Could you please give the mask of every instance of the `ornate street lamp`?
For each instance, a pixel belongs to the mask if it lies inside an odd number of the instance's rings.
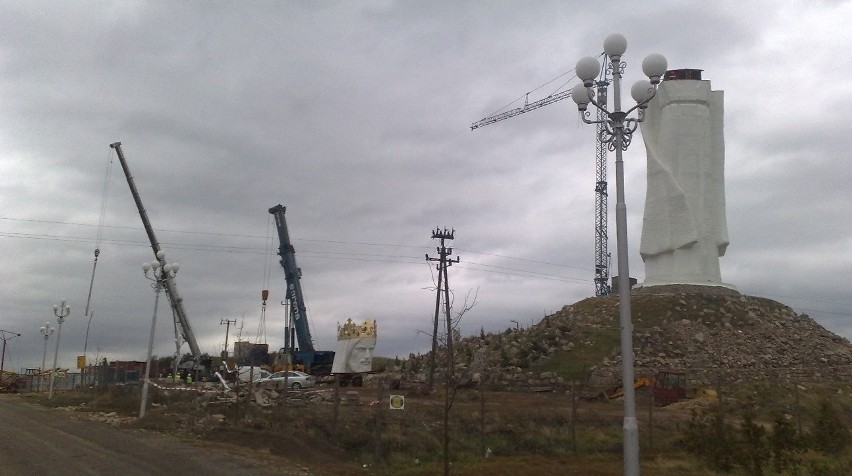
[[[60,345],[62,325],[65,319],[70,313],[70,306],[66,306],[66,300],[63,299],[59,305],[54,304],[53,309],[58,321],[58,328],[56,345],[52,371],[51,372],[51,377],[49,389],[49,394],[48,398],[52,399],[55,384],[59,345]]]
[[[166,264],[164,259],[165,253],[161,250],[156,253],[157,261],[142,264],[142,267],[145,277],[153,282],[151,285],[155,293],[155,303],[151,326],[147,355],[144,380],[143,384],[139,416],[139,418],[144,417],[146,409],[150,375],[150,371],[157,316],[157,311],[160,293],[166,285],[167,281],[175,276],[179,268],[179,263]]]
[[[624,390],[623,454],[624,460],[624,475],[638,476],[640,471],[638,429],[635,406],[634,371],[627,237],[626,207],[624,197],[624,171],[622,153],[630,145],[633,134],[644,119],[644,111],[656,92],[656,87],[667,69],[667,61],[662,55],[652,54],[643,61],[642,67],[649,80],[638,80],[631,89],[631,95],[637,104],[626,111],[621,111],[621,77],[626,64],[621,62],[621,58],[627,47],[626,39],[621,34],[612,34],[604,40],[604,51],[611,61],[614,93],[614,110],[609,111],[592,99],[591,88],[600,70],[600,65],[594,57],[581,58],[576,65],[576,74],[583,82],[572,89],[572,97],[578,107],[584,122],[588,124],[603,124],[599,139],[608,145],[608,150],[616,152],[616,186],[617,194],[616,215],[618,274],[622,367],[622,383]],[[603,121],[589,120],[587,108],[590,103],[603,112],[606,117]],[[628,116],[635,111],[636,117]]]
[[[46,360],[46,356],[47,344],[49,337],[53,333],[55,329],[51,326],[49,322],[46,322],[45,325],[40,328],[40,331],[44,338],[44,342],[43,359],[41,369],[41,374],[39,380],[39,385],[38,389],[39,393],[43,384],[45,370]]]

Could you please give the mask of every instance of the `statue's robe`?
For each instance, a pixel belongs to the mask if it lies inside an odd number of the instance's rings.
[[[718,258],[724,255],[729,242],[725,206],[724,174],[723,91],[711,91],[709,80],[669,80],[661,83],[655,97],[648,106],[641,128],[647,152],[647,190],[640,249],[646,268],[644,286],[671,284],[722,285]]]

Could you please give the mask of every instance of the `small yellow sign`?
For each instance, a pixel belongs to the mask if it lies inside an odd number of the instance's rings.
[[[84,369],[86,366],[86,356],[84,355],[79,355],[81,356],[77,356],[77,368],[80,369]]]
[[[393,410],[404,410],[404,395],[389,395],[390,409]]]

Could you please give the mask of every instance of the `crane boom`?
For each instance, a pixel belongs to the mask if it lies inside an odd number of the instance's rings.
[[[297,341],[301,352],[314,352],[314,346],[307,319],[307,312],[300,282],[301,274],[300,270],[297,266],[295,258],[295,250],[290,240],[285,217],[286,207],[280,204],[269,209],[269,213],[275,217],[276,225],[280,242],[278,254],[281,258],[280,263],[284,271],[287,284],[287,298],[290,302],[291,321],[294,327]]]
[[[474,130],[480,127],[495,123],[539,108],[567,98],[571,97],[571,91],[570,90],[550,95],[544,98],[531,103],[527,103],[522,107],[517,108],[501,113],[484,118],[471,124],[470,129]]]
[[[165,291],[175,315],[184,339],[188,344],[193,357],[198,359],[202,356],[191,326],[185,312],[182,299],[178,293],[174,280],[170,277],[166,281]],[[130,172],[121,148],[121,142],[115,142],[109,146],[115,149],[139,213],[153,250],[155,257],[160,250],[160,246],[157,240],[151,225],[132,176]],[[157,258],[161,265],[166,265],[165,261]]]

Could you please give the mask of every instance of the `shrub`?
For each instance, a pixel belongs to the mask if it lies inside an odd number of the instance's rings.
[[[814,448],[825,454],[831,454],[835,455],[840,453],[848,446],[850,439],[850,434],[845,422],[838,410],[828,400],[824,400],[819,403],[818,412],[812,435]]]
[[[805,451],[806,447],[804,440],[798,436],[796,430],[791,422],[789,422],[783,413],[778,413],[773,420],[772,433],[769,440],[772,454],[772,467],[775,472],[780,473],[790,470],[797,472],[800,464],[798,453]]]
[[[699,457],[709,468],[719,471],[731,471],[735,466],[735,459],[734,452],[735,446],[734,431],[731,425],[725,422],[723,416],[718,412],[709,413],[704,412],[700,414],[693,410],[691,418],[687,426],[683,440],[684,445],[687,451]]]
[[[738,461],[748,474],[755,476],[762,476],[764,469],[767,465],[771,456],[770,448],[766,438],[766,430],[761,426],[754,422],[754,415],[750,410],[743,415],[743,419],[740,425],[741,438],[736,453]]]

